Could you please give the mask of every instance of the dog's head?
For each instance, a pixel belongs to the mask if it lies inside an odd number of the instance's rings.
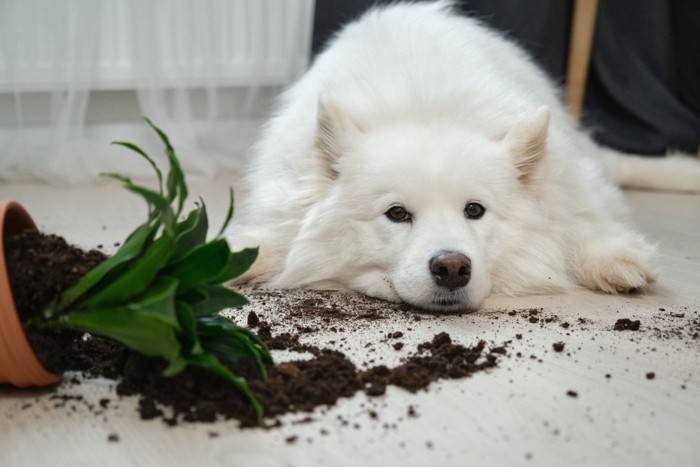
[[[408,117],[404,120],[365,128],[362,122],[354,122],[334,101],[320,100],[316,149],[319,160],[319,168],[326,187],[310,205],[299,235],[292,246],[281,282],[294,284],[349,288],[374,296],[407,302],[420,308],[447,311],[477,308],[495,284],[510,280],[511,275],[503,268],[518,269],[518,251],[528,235],[528,217],[539,217],[535,194],[539,163],[546,151],[548,112],[544,107],[500,137],[491,139],[470,132],[452,120],[437,118],[429,122],[417,122]]]

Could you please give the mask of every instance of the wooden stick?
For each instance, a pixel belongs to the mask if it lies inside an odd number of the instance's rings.
[[[576,120],[580,119],[585,92],[586,82],[589,66],[591,49],[594,35],[596,16],[599,0],[576,0],[573,14],[567,73],[567,101],[570,112]]]

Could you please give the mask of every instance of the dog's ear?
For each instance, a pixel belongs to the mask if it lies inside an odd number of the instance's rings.
[[[333,99],[324,94],[319,97],[318,104],[317,124],[316,137],[316,146],[322,158],[329,177],[334,178],[338,175],[337,168],[337,160],[346,149],[346,142],[350,140],[355,134],[360,133],[360,128],[343,110]]]
[[[519,179],[524,183],[529,183],[540,160],[545,156],[546,152],[547,135],[549,122],[549,109],[545,106],[541,106],[529,117],[511,129],[507,134],[505,139],[510,146],[511,153],[514,158],[516,166],[520,172]]]

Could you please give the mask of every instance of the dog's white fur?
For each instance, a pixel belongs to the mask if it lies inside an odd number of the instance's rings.
[[[612,151],[599,148],[571,120],[552,85],[520,48],[476,21],[453,13],[448,2],[399,4],[373,10],[345,28],[317,59],[309,71],[283,95],[277,112],[264,130],[248,182],[250,189],[241,219],[231,238],[235,246],[260,245],[260,257],[243,279],[281,288],[301,287],[352,290],[393,301],[404,301],[422,308],[442,310],[475,309],[489,293],[513,294],[554,292],[580,285],[613,293],[642,289],[655,280],[655,248],[624,222],[626,209],[617,186],[603,173],[605,168],[627,185],[700,189],[700,169],[687,160],[643,161],[642,168],[630,169],[633,165]],[[471,279],[466,286],[451,289],[437,285],[428,265],[432,257],[444,251],[466,255],[471,261]],[[413,216],[409,222],[393,222],[384,214],[393,206],[401,206]],[[474,201],[487,209],[479,220],[466,217],[465,206]]]

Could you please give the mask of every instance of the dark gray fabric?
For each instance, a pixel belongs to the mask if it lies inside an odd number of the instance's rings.
[[[584,111],[584,124],[591,129],[594,138],[603,144],[625,151],[657,155],[673,148],[695,153],[700,142],[700,0],[601,0],[599,9]],[[457,3],[462,11],[505,33],[525,47],[559,86],[564,84],[573,0],[462,0]],[[355,18],[373,4],[391,3],[389,0],[317,0],[313,48],[316,54],[341,25]]]
[[[697,105],[700,82],[698,67],[700,60],[700,41],[697,36],[700,17],[697,2],[670,2],[666,0],[646,0],[642,3],[631,0],[600,1],[588,87],[584,109],[585,124],[593,128],[596,139],[603,143],[624,151],[647,153],[661,153],[668,149],[679,149],[695,153],[700,141],[700,113]]]

